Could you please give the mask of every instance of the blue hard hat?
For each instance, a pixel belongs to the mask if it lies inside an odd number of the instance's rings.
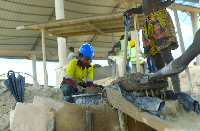
[[[94,55],[93,47],[89,44],[87,43],[85,44],[84,44],[81,46],[79,50],[81,54],[82,52],[83,56],[88,57],[93,57]]]

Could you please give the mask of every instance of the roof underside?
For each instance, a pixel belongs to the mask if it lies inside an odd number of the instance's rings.
[[[118,1],[114,0],[93,0],[95,1],[87,0],[82,1],[78,0],[64,0],[65,16],[66,20],[60,20],[61,23],[58,24],[54,23],[55,19],[55,5],[54,0],[11,0],[1,0],[0,9],[0,46],[0,58],[18,58],[29,59],[31,54],[37,54],[37,60],[42,60],[42,52],[41,33],[38,31],[34,31],[40,29],[35,26],[42,23],[45,25],[43,27],[48,34],[53,34],[53,36],[45,35],[45,45],[47,54],[46,61],[58,61],[58,57],[56,52],[58,52],[57,40],[57,36],[67,37],[67,49],[71,46],[75,47],[75,51],[78,52],[79,47],[84,43],[90,43],[94,47],[94,51],[96,55],[96,58],[105,58],[106,52],[112,48],[113,43],[115,43],[119,40],[120,36],[124,34],[124,26],[122,16],[120,13],[124,12],[128,6],[126,2],[122,3]],[[143,22],[144,16],[142,15],[138,15],[138,24],[137,28],[141,28]],[[23,25],[34,25],[33,27],[22,30],[16,30],[16,27]],[[139,2],[138,7],[141,3],[141,0],[135,0]],[[50,21],[50,24],[44,24],[44,23]],[[131,26],[131,30],[135,27]],[[114,14],[110,17],[109,14]],[[34,26],[34,30],[32,30]]]

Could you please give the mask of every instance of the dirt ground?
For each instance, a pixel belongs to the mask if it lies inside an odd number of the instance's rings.
[[[9,123],[10,125],[9,118],[9,114],[11,110],[14,110],[16,103],[15,99],[11,93],[8,89],[8,88],[4,86],[3,81],[1,81],[0,92],[0,131],[8,131],[9,129]],[[24,99],[24,103],[32,103],[33,101],[34,96],[38,96],[47,97],[57,100],[63,100],[63,96],[59,89],[51,88],[46,89],[41,87],[25,87]]]
[[[163,110],[164,118],[166,121],[170,121],[181,126],[183,125],[187,125],[191,127],[190,131],[193,127],[198,126],[200,126],[200,115],[197,116],[194,112],[186,113],[182,110],[179,111],[181,112],[177,112],[177,108],[176,103],[174,105],[173,102],[167,101],[166,104],[165,108]],[[1,81],[0,86],[0,130],[4,131],[8,131],[9,129],[9,114],[11,110],[14,110],[16,103],[16,102],[13,96],[7,88],[2,83]],[[38,96],[47,97],[57,100],[63,100],[63,96],[60,90],[61,89],[50,88],[46,89],[41,87],[25,87],[24,102],[25,103],[32,103],[34,96]],[[190,68],[190,72],[193,89],[193,93],[192,96],[198,101],[200,101],[200,79],[199,81],[200,75],[200,67],[196,67],[194,68]],[[181,87],[182,91],[186,92],[190,92],[187,85],[187,81],[186,76],[184,71],[180,75]],[[113,80],[112,76],[107,78],[99,80],[97,80],[93,83],[96,83],[105,86],[110,85]]]
[[[165,119],[166,121],[175,125],[176,125],[182,129],[186,130],[187,131],[199,131],[200,129],[200,115],[198,115],[192,111],[188,113],[184,111],[184,110],[181,105],[178,104],[178,101],[165,101],[165,107],[161,110],[160,115],[164,117],[164,121]]]

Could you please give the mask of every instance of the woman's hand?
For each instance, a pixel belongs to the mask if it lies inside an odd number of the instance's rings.
[[[124,12],[124,15],[125,13],[127,18],[128,18],[133,14],[132,9],[130,9]]]
[[[79,93],[80,93],[84,92],[84,88],[82,86],[78,85],[75,87],[77,88]]]

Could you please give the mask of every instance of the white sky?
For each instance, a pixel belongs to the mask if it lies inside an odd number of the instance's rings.
[[[188,47],[192,44],[193,40],[193,32],[191,18],[188,14],[184,12],[178,11],[178,14],[181,27],[182,35],[185,49],[186,51]],[[181,51],[180,44],[179,40],[178,33],[176,35],[178,40],[179,46],[179,48],[175,50],[172,50],[172,54],[175,59],[179,57],[182,53]],[[168,9],[170,10],[168,10],[170,14],[172,17],[172,19],[176,29],[177,29],[175,22],[174,14],[172,10]],[[188,65],[193,65],[193,61],[194,62],[196,61],[196,57],[195,59]],[[198,27],[200,27],[200,22],[198,17]],[[177,30],[176,31],[177,33]]]
[[[30,60],[25,60],[7,59],[0,59],[0,75],[5,74],[10,70],[12,70],[15,72],[23,72],[32,75],[32,61]],[[182,33],[185,46],[185,50],[186,49],[192,44],[193,38],[192,26],[190,16],[187,15],[187,14],[180,11],[178,11],[179,19],[181,26]],[[58,62],[47,62],[48,81],[50,87],[51,86],[55,86],[56,84],[56,74],[55,69],[59,67]],[[43,84],[44,84],[43,65],[42,60],[41,62],[37,62],[37,80],[40,85]],[[103,66],[107,66],[108,64],[106,60],[93,60],[92,64],[99,64]],[[172,51],[172,54],[174,58],[177,58],[182,54],[181,51],[180,47],[174,51]],[[25,82],[27,83],[31,83],[33,82],[32,77],[29,76],[22,73],[20,73],[21,75],[25,77]],[[169,10],[170,13],[172,17],[173,21],[175,21],[173,15],[174,17],[173,11]],[[198,27],[200,27],[200,23],[198,19]],[[193,64],[192,62],[190,65]],[[178,34],[177,37],[178,39]]]

